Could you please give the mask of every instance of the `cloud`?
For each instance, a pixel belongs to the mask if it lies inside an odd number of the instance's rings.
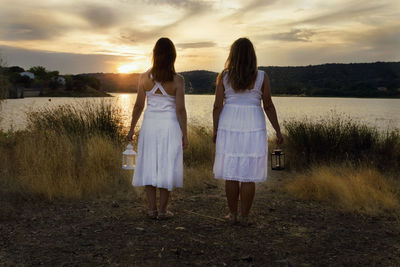
[[[68,28],[68,26],[61,24],[54,16],[50,15],[30,14],[31,15],[24,14],[19,15],[21,16],[6,16],[0,20],[1,25],[0,28],[0,32],[1,40],[49,40],[59,36],[63,35]]]
[[[98,5],[87,5],[84,9],[82,13],[81,13],[83,18],[88,21],[91,25],[97,28],[107,28],[113,26],[117,24],[119,20],[117,15],[112,8],[106,6]]]
[[[127,59],[125,57],[119,56],[92,54],[62,53],[63,52],[52,52],[41,50],[37,50],[23,49],[0,45],[1,55],[8,64],[10,66],[18,65],[26,69],[33,66],[41,65],[50,70],[58,70],[64,74],[73,74],[95,72],[115,72],[115,66],[120,62]]]
[[[209,8],[211,8],[211,3],[207,1],[193,0],[146,0],[145,3],[153,5],[167,5],[172,7],[179,8],[189,11],[189,13],[200,12],[201,12]]]
[[[353,32],[349,32],[345,33],[345,39],[351,45],[359,47],[360,50],[368,51],[375,55],[381,55],[386,58],[392,58],[392,60],[398,59],[400,55],[400,23],[396,23],[398,24],[389,25],[382,27],[378,27],[373,29],[362,31]]]
[[[216,43],[214,42],[193,42],[191,43],[180,43],[176,44],[176,47],[184,49],[193,48],[204,48],[215,47],[216,45]]]
[[[278,41],[303,42],[309,42],[311,41],[311,37],[316,34],[316,32],[312,30],[308,29],[292,29],[291,31],[287,32],[268,34],[266,36],[267,38],[273,40]]]
[[[322,13],[311,17],[295,21],[288,23],[288,25],[321,24],[334,23],[348,21],[352,21],[359,18],[364,19],[366,15],[374,15],[379,11],[389,7],[388,5],[383,3],[375,4],[371,4],[367,6],[352,3],[351,5],[345,6],[335,10],[327,12]]]
[[[269,6],[277,2],[279,0],[255,0],[251,1],[246,1],[246,4],[238,9],[236,9],[234,13],[230,14],[223,18],[223,20],[232,20],[241,18],[247,13],[264,7]]]

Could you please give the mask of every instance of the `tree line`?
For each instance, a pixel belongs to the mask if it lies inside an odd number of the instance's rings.
[[[400,62],[378,62],[374,63],[329,64],[304,66],[298,67],[282,67],[272,66],[259,68],[267,73],[269,77],[273,95],[327,96],[348,97],[400,97]],[[187,94],[214,94],[215,90],[218,73],[204,70],[181,72],[185,80],[185,89]],[[95,74],[87,74],[100,80],[101,85],[101,89],[110,92],[136,92],[139,78],[139,74],[124,74],[99,73]]]
[[[400,62],[377,62],[373,63],[329,64],[294,67],[282,67],[272,66],[259,68],[268,74],[273,95],[327,96],[335,97],[400,97]],[[65,90],[76,91],[83,91],[88,88],[108,92],[136,92],[140,74],[89,73],[74,75],[63,75],[66,81]],[[58,71],[50,71],[40,66],[32,67],[28,71],[34,73],[37,79],[33,80],[18,74],[25,69],[16,66],[12,67],[5,67],[0,65],[0,87],[17,84],[27,87],[56,89],[61,86],[54,77],[60,76]],[[215,94],[216,81],[218,73],[204,70],[181,72],[185,80],[185,89],[187,94]]]
[[[16,66],[7,67],[3,60],[0,65],[0,98],[13,97],[12,94],[17,87],[21,87],[27,89],[40,90],[41,94],[44,92],[62,90],[60,91],[83,92],[90,88],[96,90],[100,90],[101,86],[99,80],[94,77],[83,74],[73,75],[60,75],[58,71],[51,71],[42,66],[35,66],[26,70],[22,67]],[[25,72],[33,73],[34,79],[28,75],[20,75]]]

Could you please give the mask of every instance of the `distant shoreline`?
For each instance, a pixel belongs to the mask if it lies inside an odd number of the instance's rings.
[[[386,97],[370,97],[364,96],[366,97],[360,96],[321,96],[311,95],[313,96],[305,95],[301,95],[279,94],[272,94],[272,97],[300,97],[319,98],[350,98],[369,99],[400,99],[400,96]],[[110,92],[106,91],[106,93],[111,94],[137,94],[137,92]],[[209,95],[211,96],[215,94],[203,94],[189,93],[185,93],[185,95],[191,95],[202,96]],[[109,96],[113,97],[115,96],[111,95]]]

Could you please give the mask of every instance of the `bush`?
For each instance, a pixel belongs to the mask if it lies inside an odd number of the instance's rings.
[[[333,114],[326,118],[322,118],[318,121],[305,119],[300,121],[288,121],[284,122],[284,127],[287,134],[285,148],[289,157],[289,165],[295,168],[303,168],[315,163],[343,162],[362,163],[368,163],[373,165],[382,170],[398,170],[400,167],[400,136],[398,130],[384,132],[380,132],[375,128],[354,121],[348,117]]]

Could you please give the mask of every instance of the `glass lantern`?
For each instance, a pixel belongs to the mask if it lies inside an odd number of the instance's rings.
[[[137,154],[133,149],[133,147],[131,143],[129,143],[126,148],[126,149],[122,154],[122,168],[126,170],[133,170],[135,169],[136,159]]]
[[[285,156],[284,152],[280,149],[276,149],[272,151],[271,156],[271,169],[274,170],[284,170],[285,168]]]

